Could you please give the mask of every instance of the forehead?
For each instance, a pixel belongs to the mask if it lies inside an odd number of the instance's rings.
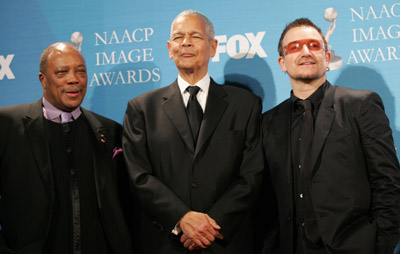
[[[188,15],[186,16],[182,16],[176,19],[173,25],[173,33],[192,32],[196,32],[205,33],[205,23],[203,19],[201,17],[192,15]]]
[[[61,65],[65,66],[76,65],[85,65],[85,62],[83,58],[80,53],[73,49],[67,49],[69,48],[65,49],[55,49],[49,54],[47,62],[48,61],[49,66],[53,65],[57,66]]]
[[[289,30],[286,34],[283,41],[283,45],[285,45],[290,42],[298,40],[307,39],[312,39],[321,40],[323,39],[319,33],[315,28],[307,26],[299,26],[301,27],[296,27]]]

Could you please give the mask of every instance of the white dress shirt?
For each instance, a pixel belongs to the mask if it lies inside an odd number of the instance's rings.
[[[204,113],[206,106],[206,102],[207,100],[210,83],[210,77],[208,73],[202,78],[202,79],[195,84],[196,87],[197,85],[200,89],[196,96],[199,103],[202,108],[203,112]],[[184,80],[181,76],[178,75],[178,83],[184,103],[185,107],[186,107],[190,96],[189,92],[186,90],[189,85],[190,87],[190,84]]]

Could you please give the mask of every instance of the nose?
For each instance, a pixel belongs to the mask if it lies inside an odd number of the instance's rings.
[[[311,53],[307,45],[308,44],[304,44],[303,43],[301,52],[304,52],[306,54],[311,54]]]
[[[67,83],[70,84],[75,84],[79,83],[78,73],[71,71],[68,75]]]
[[[182,45],[188,47],[190,47],[192,44],[190,36],[185,36],[182,42]]]

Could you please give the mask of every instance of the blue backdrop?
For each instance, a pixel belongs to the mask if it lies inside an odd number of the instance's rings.
[[[210,75],[219,83],[233,82],[247,85],[263,99],[263,111],[267,110],[287,98],[291,89],[288,77],[282,73],[278,64],[277,44],[284,26],[295,18],[308,17],[326,32],[334,19],[335,25],[328,42],[336,57],[328,77],[331,83],[359,89],[369,89],[378,92],[382,98],[390,121],[396,146],[400,146],[400,87],[399,83],[400,61],[400,1],[392,0],[375,1],[371,0],[301,1],[291,0],[277,1],[255,0],[205,0],[199,1],[171,0],[167,1],[159,0],[136,1],[120,0],[71,0],[67,1],[51,0],[2,0],[0,4],[0,106],[31,102],[41,97],[42,89],[38,79],[39,59],[41,53],[49,44],[59,41],[70,41],[73,34],[73,42],[79,46],[86,60],[89,78],[87,95],[82,106],[122,123],[128,100],[144,92],[170,84],[177,76],[175,65],[168,57],[166,43],[169,38],[170,24],[177,14],[186,9],[195,9],[204,13],[214,24],[217,38],[219,42],[218,50],[209,67]]]
[[[278,64],[277,42],[285,24],[299,17],[308,17],[326,32],[336,13],[335,28],[329,38],[329,44],[336,54],[336,69],[328,72],[328,79],[334,84],[377,91],[383,98],[393,131],[396,147],[400,144],[400,107],[400,90],[398,74],[400,70],[400,1],[391,0],[379,1],[366,0],[306,1],[224,0],[214,1],[156,0],[138,1],[116,0],[56,1],[42,0],[2,0],[0,4],[0,89],[0,106],[31,102],[41,97],[42,91],[38,76],[39,56],[44,48],[55,41],[70,41],[74,32],[83,38],[82,44],[77,36],[72,41],[79,45],[87,63],[88,71],[88,92],[82,106],[118,121],[122,122],[128,100],[146,91],[170,84],[178,76],[173,62],[168,57],[166,43],[169,38],[170,25],[174,17],[183,10],[191,8],[202,12],[213,21],[219,45],[217,54],[209,66],[210,74],[218,83],[233,82],[246,84],[257,94],[263,98],[263,111],[267,110],[287,98],[291,89],[288,77],[282,73]]]

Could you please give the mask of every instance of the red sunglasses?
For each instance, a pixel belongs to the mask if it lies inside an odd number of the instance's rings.
[[[293,41],[284,46],[284,54],[286,55],[298,52],[300,52],[303,48],[305,44],[309,50],[312,51],[318,51],[324,49],[324,44],[322,41],[313,39],[305,39],[301,40]]]

